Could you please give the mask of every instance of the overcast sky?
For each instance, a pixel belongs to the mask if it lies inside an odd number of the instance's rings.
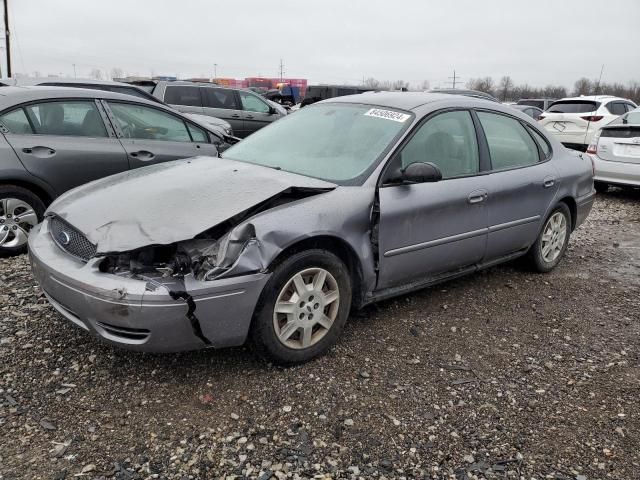
[[[281,57],[287,77],[307,78],[313,83],[360,83],[363,77],[408,81],[415,85],[429,79],[432,87],[446,86],[455,67],[463,82],[473,77],[511,75],[515,82],[541,86],[551,83],[569,86],[579,77],[597,78],[603,63],[605,82],[640,80],[640,0],[314,0],[223,0],[9,0],[14,72],[72,75],[75,62],[78,77],[86,77],[94,67],[108,74],[114,66],[131,75],[212,76],[215,62],[218,77],[277,76]]]

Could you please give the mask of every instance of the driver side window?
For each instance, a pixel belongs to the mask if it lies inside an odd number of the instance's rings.
[[[450,111],[435,116],[422,125],[400,152],[400,159],[403,169],[412,163],[419,162],[429,162],[435,164],[441,170],[443,179],[479,173],[479,155],[475,129],[471,115],[468,111]]]

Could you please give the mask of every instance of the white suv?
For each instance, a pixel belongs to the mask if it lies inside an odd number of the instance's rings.
[[[612,96],[600,95],[598,96],[584,96],[561,99],[551,104],[548,108],[539,118],[540,122],[548,132],[552,133],[567,147],[585,151],[597,130],[619,116],[636,108],[635,104],[629,100]]]

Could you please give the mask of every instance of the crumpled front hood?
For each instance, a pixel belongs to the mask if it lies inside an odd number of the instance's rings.
[[[335,184],[269,168],[226,159],[207,157],[196,157],[141,168],[104,178],[74,189],[61,196],[49,207],[48,212],[59,216],[81,232],[97,247],[97,253],[123,252],[154,244],[169,244],[190,239],[232,217],[291,188],[297,188],[328,190],[335,188]]]

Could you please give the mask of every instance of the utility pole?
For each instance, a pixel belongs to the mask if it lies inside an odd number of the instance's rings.
[[[456,71],[454,68],[453,72],[453,76],[452,77],[448,77],[448,79],[452,80],[452,88],[455,89],[456,87],[456,83],[460,81],[461,79],[460,77],[456,75]]]
[[[217,79],[217,63],[214,63],[214,74],[213,83],[216,83]]]
[[[283,81],[284,71],[284,66],[283,61],[284,60],[280,59],[280,79],[281,83]]]
[[[75,63],[71,64],[73,65],[74,74],[74,78],[77,78],[76,69],[76,65]]]
[[[8,0],[4,0],[4,10],[5,32],[5,42],[6,50],[7,66],[7,70],[8,78],[12,76],[11,62],[10,43],[9,16],[8,18]]]

